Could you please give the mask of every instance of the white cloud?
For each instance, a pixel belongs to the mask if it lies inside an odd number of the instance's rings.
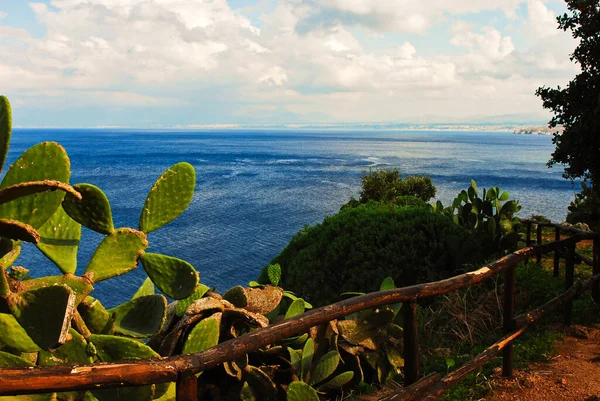
[[[525,32],[533,39],[538,39],[550,36],[555,36],[559,34],[556,17],[552,11],[547,8],[543,1],[539,0],[527,0],[527,8],[528,12],[527,23],[524,28]]]
[[[8,15],[8,13],[0,10],[0,20],[5,19]]]
[[[201,102],[223,102],[240,115],[254,116],[258,110],[273,112],[282,109],[301,115],[323,113],[333,119],[354,121],[395,120],[422,113],[467,115],[541,111],[540,101],[533,94],[538,85],[562,83],[573,74],[574,68],[567,58],[573,42],[566,33],[549,34],[550,11],[540,0],[431,0],[425,3],[406,0],[326,0],[320,1],[282,0],[262,16],[259,24],[230,8],[226,0],[54,0],[51,8],[43,3],[30,3],[31,8],[46,32],[42,38],[32,36],[24,29],[0,25],[0,79],[2,90],[13,94],[27,105],[48,107],[89,105],[96,107],[154,107],[159,105],[201,107]],[[519,29],[507,34],[497,27],[473,26],[457,20],[456,15],[487,10],[498,10],[510,18],[517,18],[515,11],[520,4],[528,4],[528,36],[533,44],[525,49],[517,49]],[[389,40],[388,31],[424,33],[441,22],[451,22],[450,34],[443,39],[456,47],[453,52],[430,54],[422,43],[434,39],[400,34],[397,44]]]

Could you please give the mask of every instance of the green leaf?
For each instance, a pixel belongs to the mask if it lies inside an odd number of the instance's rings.
[[[317,384],[325,380],[334,373],[338,366],[340,359],[340,355],[338,351],[333,350],[325,354],[319,361],[311,374],[309,384]]]
[[[154,295],[155,291],[153,282],[150,278],[146,278],[143,283],[132,297],[132,300],[137,298],[140,297],[150,295]]]
[[[12,129],[12,123],[11,108],[10,104],[8,100],[5,96],[0,96],[0,173],[2,170],[5,162],[9,147],[11,137]]]
[[[91,184],[84,183],[74,185],[74,189],[80,193],[82,198],[79,199],[71,194],[67,194],[64,199],[62,205],[68,215],[74,220],[90,229],[103,234],[109,234],[113,232],[114,228],[110,204],[107,197],[102,190]]]
[[[50,287],[58,285],[67,286],[75,295],[75,305],[78,305],[87,295],[93,291],[93,287],[86,279],[70,274],[62,274],[64,275],[52,276],[48,276],[32,279],[24,280],[19,283],[19,290],[20,292],[33,290],[45,287]]]
[[[270,283],[274,286],[278,286],[281,278],[281,268],[279,264],[271,264],[267,266],[267,272],[269,279]]]
[[[187,262],[180,259],[164,255],[151,253],[145,253],[141,255],[141,262],[148,276],[159,289],[168,296],[176,300],[187,298],[192,294],[199,281],[199,275],[192,265]]]
[[[13,349],[20,352],[35,352],[40,350],[40,349],[27,334],[27,333],[18,322],[12,314],[0,314],[0,343],[4,344]]]
[[[314,354],[314,342],[312,338],[309,338],[304,345],[302,352],[301,361],[301,371],[299,376],[302,380],[306,380],[308,374],[311,366]]]
[[[161,329],[166,317],[167,301],[162,295],[149,295],[139,297],[124,303],[108,311],[114,320],[116,327],[116,332],[121,335],[137,338],[145,338],[155,334]]]
[[[219,338],[220,324],[222,313],[216,313],[207,318],[202,320],[193,328],[185,342],[182,352],[184,354],[196,353],[202,351],[218,344]]]
[[[275,384],[267,374],[260,369],[250,365],[248,365],[246,379],[249,385],[252,389],[254,394],[258,394],[261,401],[278,401],[277,388]]]
[[[53,350],[67,341],[68,328],[74,311],[75,295],[68,286],[61,285],[55,285],[48,287],[44,287],[29,291],[17,293],[12,293],[8,296],[7,303],[13,315],[29,336],[40,348],[47,350]]]
[[[501,201],[505,201],[509,199],[509,193],[507,191],[503,191],[501,195],[499,196],[499,200]]]
[[[301,371],[301,352],[288,347],[287,349],[290,357],[290,362],[296,373],[296,374],[300,375]]]
[[[30,242],[36,244],[39,242],[40,236],[38,232],[31,226],[16,220],[0,218],[0,236],[14,240],[19,241],[23,241]]]
[[[393,289],[395,288],[395,284],[393,279],[390,277],[386,277],[382,282],[380,286],[380,291],[388,290]]]
[[[20,254],[21,248],[19,241],[13,241],[2,237],[1,242],[7,246],[7,248],[2,250],[4,254],[0,260],[0,264],[5,268],[9,268],[17,259]]]
[[[192,199],[195,187],[196,177],[195,171],[192,165],[186,162],[182,162],[174,165],[164,172],[155,183],[152,187],[146,199],[139,221],[139,229],[145,233],[149,233],[167,224],[175,219],[185,211]]]
[[[288,308],[284,317],[286,319],[288,319],[304,313],[305,309],[305,305],[304,300],[300,299],[297,299],[292,302]]]
[[[286,397],[287,401],[320,401],[316,390],[309,385],[303,382],[291,382],[286,393]]]
[[[69,217],[60,205],[52,217],[43,225],[39,228],[40,240],[36,245],[39,250],[55,264],[64,273],[75,273],[77,265],[77,254],[81,236],[81,225]]]
[[[136,268],[139,255],[147,248],[148,244],[146,237],[142,232],[128,228],[121,228],[116,230],[108,236],[104,238],[97,248],[85,271],[84,275],[91,281],[95,283],[117,276],[124,274]]]
[[[336,376],[329,381],[317,387],[317,390],[321,391],[325,391],[338,390],[343,386],[352,380],[354,376],[354,372],[348,371],[340,374]]]
[[[175,312],[176,316],[180,317],[184,315],[186,310],[194,301],[203,297],[210,289],[209,287],[203,284],[198,284],[194,290],[194,292],[188,297],[184,299],[178,301],[175,307]]]
[[[53,180],[68,183],[70,176],[70,162],[65,150],[59,144],[51,142],[44,142],[33,146],[22,154],[9,169],[1,184],[0,188],[6,188],[16,184],[33,181]],[[0,217],[15,219],[36,229],[42,226],[55,212],[64,197],[64,191],[53,191],[34,194],[0,205]]]

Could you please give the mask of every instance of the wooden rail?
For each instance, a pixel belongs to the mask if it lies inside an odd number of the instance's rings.
[[[136,386],[168,382],[177,382],[177,400],[196,400],[195,374],[235,359],[269,345],[306,331],[311,328],[356,312],[402,301],[405,349],[405,395],[397,394],[395,400],[423,399],[415,398],[414,391],[432,400],[436,398],[468,373],[482,366],[502,350],[503,356],[503,375],[512,376],[512,342],[525,331],[528,326],[561,303],[565,303],[564,320],[568,325],[571,319],[572,299],[582,292],[591,289],[596,302],[600,301],[599,235],[575,229],[574,236],[565,239],[543,244],[540,234],[536,245],[528,246],[473,271],[440,281],[366,294],[313,310],[269,327],[251,332],[195,354],[181,355],[167,358],[130,361],[108,364],[100,363],[82,366],[61,366],[0,369],[0,396],[84,390],[102,388]],[[477,357],[442,379],[437,376],[420,379],[420,367],[417,319],[417,300],[443,294],[476,285],[499,274],[505,274],[504,307],[504,337]],[[554,251],[555,258],[565,254],[567,259],[566,268],[565,293],[539,308],[526,314],[514,317],[515,267],[520,261]],[[585,282],[572,283],[576,244],[584,240],[594,240],[593,277]],[[544,223],[544,226],[558,227],[556,238],[560,238],[560,226]],[[530,222],[527,233],[531,234],[531,225],[542,223]]]

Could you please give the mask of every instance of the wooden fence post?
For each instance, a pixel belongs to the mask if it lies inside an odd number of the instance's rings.
[[[536,244],[538,245],[542,244],[542,234],[543,226],[540,224],[537,225],[536,234]],[[538,265],[541,265],[542,259],[542,250],[538,248],[536,255],[536,261]]]
[[[418,332],[417,311],[417,303],[414,301],[402,304],[403,324],[404,352],[404,386],[410,385],[416,382],[420,377],[419,354]]]
[[[554,251],[554,268],[553,273],[554,277],[558,277],[559,275],[560,257],[560,253],[558,249]],[[560,227],[556,225],[555,230],[555,241],[559,241],[560,239]]]
[[[176,383],[176,401],[197,401],[198,397],[197,384],[197,380],[196,375],[190,372],[179,372]]]
[[[593,264],[594,262],[593,271],[594,276],[600,272],[600,234],[597,234],[593,241]],[[592,290],[592,296],[595,303],[600,304],[600,281],[596,281],[593,285]]]
[[[567,290],[573,286],[574,280],[574,268],[575,264],[574,262],[575,256],[576,242],[567,246],[566,254],[565,267],[565,290]],[[565,302],[564,308],[564,324],[568,326],[572,324],[572,311],[573,303],[572,299]]]
[[[515,327],[515,322],[513,317],[514,313],[515,305],[516,268],[514,265],[505,271],[504,278],[503,313],[503,327],[504,333],[509,333],[513,331]],[[512,378],[513,356],[513,346],[511,342],[502,350],[503,360],[503,366],[502,375],[508,378]]]

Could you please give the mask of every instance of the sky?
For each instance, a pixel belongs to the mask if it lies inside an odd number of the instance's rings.
[[[543,122],[550,119],[534,92],[539,86],[565,86],[580,70],[568,58],[577,44],[569,33],[557,30],[556,16],[567,11],[563,0],[155,0],[60,0],[48,1],[0,0],[0,92],[11,100],[15,127],[191,127],[214,124],[383,123],[500,122],[506,121]]]

